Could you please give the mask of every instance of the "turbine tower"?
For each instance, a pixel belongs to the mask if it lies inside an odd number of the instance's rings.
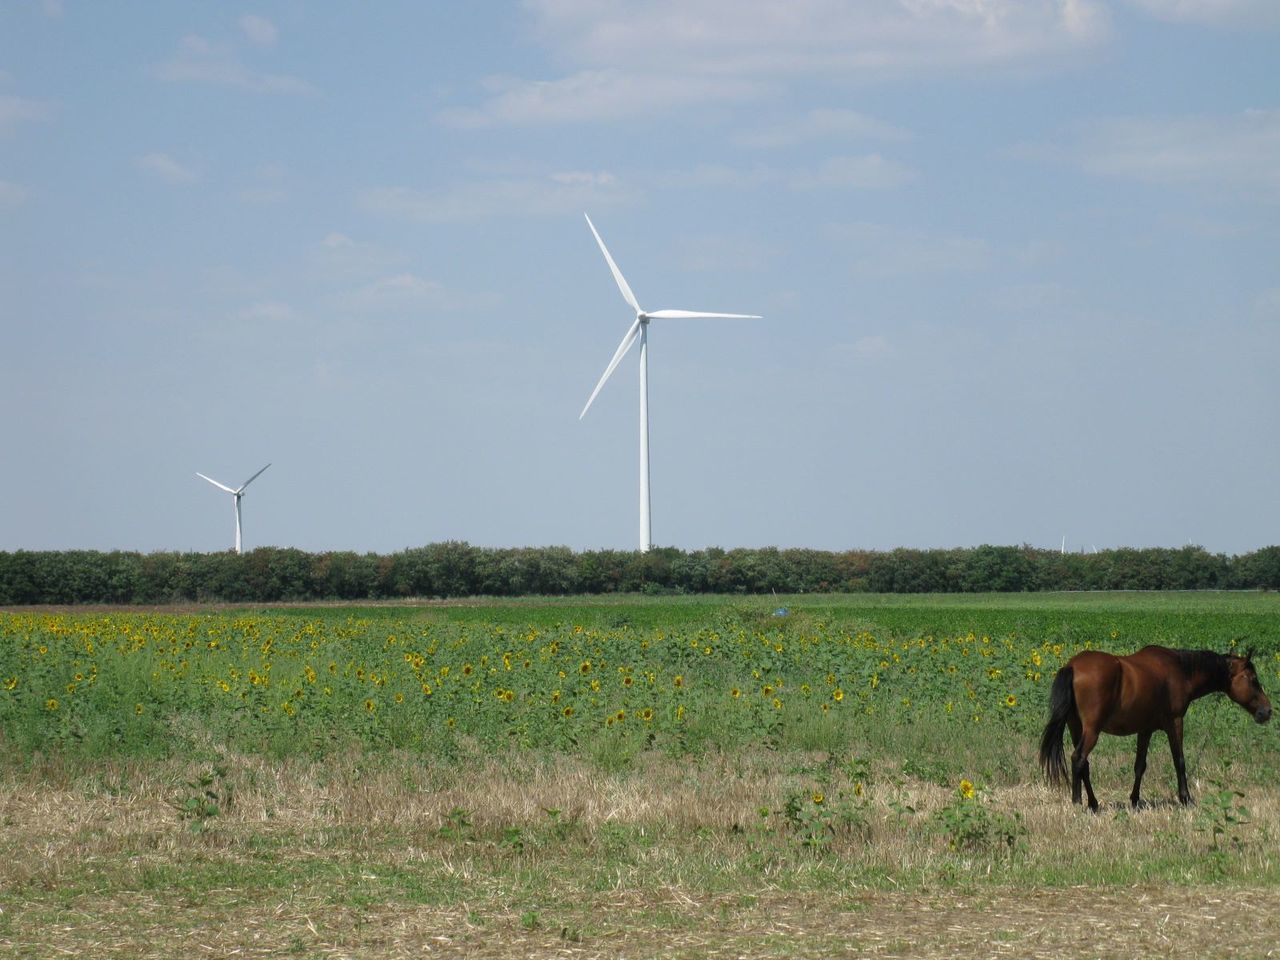
[[[614,355],[590,396],[578,419],[582,419],[605,383],[638,338],[640,345],[640,415],[640,451],[639,550],[646,553],[651,546],[649,443],[648,414],[647,335],[649,322],[654,319],[686,319],[703,318],[760,319],[759,315],[748,315],[665,309],[651,312],[643,310],[588,216],[584,215],[624,299],[635,312],[635,319],[628,329]]]
[[[232,494],[234,499],[235,521],[235,552],[240,555],[242,551],[242,532],[241,501],[244,491],[250,483],[268,468],[272,464],[268,463],[236,489],[231,488],[199,472],[196,475],[224,491]]]

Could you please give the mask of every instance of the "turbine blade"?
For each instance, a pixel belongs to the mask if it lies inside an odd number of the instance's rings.
[[[271,464],[269,463],[262,468],[241,485],[241,487],[235,492],[238,493],[242,492],[249,484],[268,468]]]
[[[233,494],[237,492],[231,488],[201,473],[197,472],[196,475],[201,478],[209,482],[215,486],[225,491]]]
[[[640,334],[641,320],[637,319],[630,327],[616,351],[611,361],[601,377],[581,413],[579,419],[581,420],[607,380]]]
[[[678,310],[659,310],[647,314],[649,318],[664,319],[724,318],[741,319],[763,319],[758,315],[746,315],[726,313],[719,313]]]
[[[643,312],[636,298],[610,254],[602,239],[588,216],[584,213],[590,228],[606,260],[625,300],[638,314]]]

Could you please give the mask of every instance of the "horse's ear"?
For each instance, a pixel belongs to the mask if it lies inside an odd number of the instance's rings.
[[[1252,665],[1252,661],[1254,652],[1254,648],[1250,647],[1246,649],[1244,656],[1246,663]]]

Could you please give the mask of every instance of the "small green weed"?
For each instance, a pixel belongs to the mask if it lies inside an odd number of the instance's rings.
[[[1244,843],[1239,828],[1250,823],[1250,811],[1240,802],[1244,796],[1242,792],[1225,786],[1221,780],[1210,780],[1212,789],[1203,793],[1198,802],[1196,817],[1196,828],[1210,836],[1210,850],[1216,852],[1221,849],[1220,843],[1224,840],[1237,850],[1243,849]]]
[[[437,835],[440,839],[464,842],[474,839],[473,827],[470,815],[466,810],[460,807],[455,807],[445,816],[445,821],[437,831]]]
[[[210,821],[231,807],[234,795],[234,789],[228,778],[229,772],[226,764],[217,764],[185,783],[186,791],[177,801],[170,804],[178,813],[179,819],[188,822],[192,832],[201,832],[208,826]]]
[[[517,855],[523,854],[526,846],[522,830],[517,827],[509,827],[503,830],[501,840],[501,844]]]
[[[964,779],[960,783],[952,799],[934,815],[934,819],[952,850],[970,852],[985,852],[1010,856],[1024,852],[1027,830],[1019,813],[1010,815],[991,809],[984,791],[974,785],[971,781]]]
[[[869,805],[864,784],[871,780],[870,761],[853,756],[841,764],[835,754],[828,754],[823,762],[801,766],[794,772],[811,774],[815,782],[810,786],[792,791],[785,797],[780,813],[787,830],[798,839],[801,845],[810,849],[826,848],[836,837],[856,837],[866,841],[870,836]],[[761,816],[768,816],[762,807]]]
[[[557,841],[563,842],[572,834],[576,826],[576,817],[563,817],[563,812],[557,808],[544,808],[543,811],[547,818],[547,827],[552,837]]]

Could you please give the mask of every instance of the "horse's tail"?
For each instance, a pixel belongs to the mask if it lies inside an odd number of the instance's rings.
[[[1075,709],[1075,698],[1073,684],[1073,668],[1069,664],[1060,669],[1053,682],[1050,697],[1050,715],[1042,735],[1039,756],[1040,764],[1049,782],[1056,786],[1063,784],[1068,777],[1063,745],[1063,733],[1069,716]]]

